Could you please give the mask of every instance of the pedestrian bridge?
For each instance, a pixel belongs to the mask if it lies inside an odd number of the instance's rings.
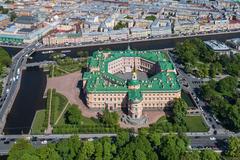
[[[30,63],[25,64],[26,69],[28,67],[36,67],[37,66],[41,68],[45,66],[49,65],[53,64],[52,65],[57,63],[54,61],[44,61],[40,62],[36,62]]]

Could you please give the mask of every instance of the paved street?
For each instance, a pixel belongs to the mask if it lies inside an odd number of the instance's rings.
[[[15,144],[17,139],[22,138],[29,140],[31,144],[33,144],[34,147],[39,147],[45,145],[49,143],[55,143],[63,139],[68,138],[73,135],[71,134],[66,134],[62,135],[32,135],[34,136],[26,135],[12,135],[0,136],[0,155],[6,155],[9,151],[13,144]],[[101,138],[106,136],[109,137],[114,137],[117,135],[115,134],[79,134],[80,139],[82,140],[86,140],[91,141],[95,139]]]

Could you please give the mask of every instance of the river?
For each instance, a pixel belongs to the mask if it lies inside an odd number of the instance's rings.
[[[28,69],[23,72],[22,80],[20,89],[12,108],[11,112],[8,116],[4,131],[6,135],[7,134],[17,134],[28,133],[36,110],[40,109],[45,108],[44,99],[43,101],[43,96],[47,81],[46,75],[41,69],[37,68],[31,68],[33,69]],[[143,50],[156,49],[173,48],[178,42],[182,42],[185,38],[176,38],[178,39],[155,40],[156,41],[142,42],[130,43],[131,49]],[[104,49],[108,48],[112,50],[122,50],[127,49],[128,45],[127,43],[124,44],[106,45],[91,47],[81,47],[73,49],[70,49],[71,53],[64,53],[68,56],[73,57],[77,57],[76,52],[80,50],[92,52],[100,49]],[[233,33],[235,34],[230,34],[210,36],[200,37],[204,40],[216,39],[221,41],[225,41],[227,39],[233,38],[240,37],[240,33]],[[27,62],[38,62],[46,60],[51,60],[50,54],[44,54],[41,52],[35,52]],[[16,54],[19,49],[12,49],[8,48],[5,50],[10,51],[11,55]],[[58,50],[55,52],[60,52],[63,50]]]

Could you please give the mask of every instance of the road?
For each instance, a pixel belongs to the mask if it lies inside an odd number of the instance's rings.
[[[29,140],[31,144],[33,144],[34,147],[38,147],[46,145],[45,143],[44,145],[44,141],[48,143],[55,143],[60,141],[60,140],[68,138],[74,135],[75,134],[65,134],[61,135],[57,134],[57,135],[52,134],[50,135],[0,135],[0,155],[6,155],[10,149],[13,144],[15,144],[17,139],[25,139]],[[217,138],[213,140],[209,140],[214,136],[209,135],[205,136],[188,136],[188,137],[190,141],[190,145],[192,149],[203,149],[210,148],[218,151],[224,151],[226,148],[226,139],[232,135],[220,134],[213,137]],[[115,137],[118,135],[116,134],[78,134],[79,138],[82,140],[88,140],[90,141],[104,137]],[[164,134],[168,134],[170,133],[166,133]],[[135,136],[137,135],[136,133]],[[240,135],[236,135],[239,136],[240,136]]]
[[[7,155],[11,147],[15,144],[17,139],[21,139],[20,138],[29,140],[31,144],[35,147],[39,147],[47,144],[44,142],[50,143],[54,143],[58,142],[63,139],[69,138],[70,137],[74,135],[72,134],[65,134],[63,135],[31,135],[33,136],[25,135],[5,135],[7,136],[1,135],[0,138],[0,155]],[[116,134],[80,134],[78,135],[81,140],[93,140],[98,139],[104,137],[115,137],[118,135]]]

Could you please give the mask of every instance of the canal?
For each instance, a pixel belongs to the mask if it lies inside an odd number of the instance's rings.
[[[14,103],[11,111],[8,116],[4,131],[6,135],[7,134],[17,134],[28,133],[33,119],[36,111],[40,109],[45,108],[45,103],[43,99],[44,89],[45,91],[47,80],[46,75],[41,69],[37,68],[32,68],[24,71],[23,72],[21,86],[18,94]],[[171,48],[175,47],[178,42],[182,42],[185,38],[179,38],[175,39],[157,40],[145,42],[138,42],[130,43],[131,49],[141,50],[158,49]],[[65,49],[71,51],[68,53],[63,52],[63,50],[56,50],[56,52],[61,52],[65,54],[70,57],[78,57],[77,52],[81,50],[83,51],[87,51],[91,54],[92,52],[100,49],[123,50],[127,49],[128,45],[127,43],[123,44],[105,45],[100,46],[86,47],[82,47],[71,49]],[[240,37],[240,33],[236,33],[232,34],[229,34],[199,37],[204,40],[216,39],[222,41],[224,41],[231,38],[235,38]],[[44,54],[41,52],[35,52],[27,62],[38,62],[46,60],[51,60],[51,54]],[[16,54],[20,49],[14,49],[6,48],[12,55]]]
[[[14,103],[12,109],[7,118],[6,124],[4,129],[4,133],[7,134],[24,134],[28,133],[33,119],[36,111],[37,110],[45,108],[45,103],[43,99],[43,96],[46,85],[47,80],[46,75],[42,70],[37,67],[33,68],[27,68],[29,69],[23,71],[21,83],[19,92],[18,93]]]

